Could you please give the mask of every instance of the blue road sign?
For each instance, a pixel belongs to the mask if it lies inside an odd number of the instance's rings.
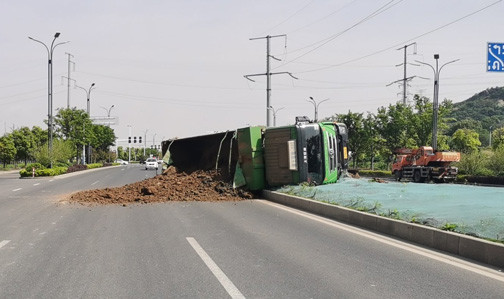
[[[490,72],[504,72],[504,43],[488,43],[487,67],[487,71]]]

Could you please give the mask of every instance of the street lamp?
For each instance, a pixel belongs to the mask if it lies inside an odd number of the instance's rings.
[[[442,69],[445,65],[461,60],[459,59],[453,60],[448,62],[444,64],[438,69],[438,64],[439,54],[434,54],[434,58],[436,61],[436,66],[435,68],[431,65],[427,63],[416,60],[416,62],[429,66],[433,70],[434,74],[434,88],[433,111],[433,122],[432,143],[433,151],[437,151],[437,132],[438,114],[439,106],[438,102],[439,88],[439,76]]]
[[[87,113],[89,118],[91,118],[90,113],[90,95],[92,88],[96,85],[93,82],[87,91],[86,89],[77,85],[74,86],[85,91],[87,96]],[[89,162],[91,161],[90,144],[88,144],[87,153],[87,161]]]
[[[80,88],[80,89],[84,90],[85,93],[86,91],[87,99],[87,113],[90,118],[90,95],[91,91],[95,85],[95,83],[92,83],[89,89],[84,89],[86,88],[76,85],[75,86],[76,88]]]
[[[60,32],[56,32],[50,47],[41,41],[31,37],[27,37],[31,40],[37,42],[41,44],[46,48],[48,56],[48,149],[50,160],[50,166],[52,169],[52,154],[53,132],[53,116],[52,118],[53,104],[52,98],[53,90],[53,83],[52,58],[54,50],[57,46],[63,44],[68,43],[68,41],[54,44],[56,39],[60,36]]]
[[[273,127],[276,127],[276,116],[277,112],[285,108],[286,107],[282,107],[275,110],[272,106],[270,106],[267,108],[273,112]]]
[[[309,97],[309,101],[308,99],[307,101],[312,103],[314,105],[315,113],[314,118],[314,122],[317,122],[318,120],[318,108],[320,104],[324,102],[329,100],[330,99],[325,99],[320,102],[317,104],[315,100],[314,101],[313,97]]]
[[[111,105],[111,106],[108,110],[106,107],[100,106],[103,110],[104,108],[107,113],[107,117],[110,117],[111,111],[114,106],[115,105]]]

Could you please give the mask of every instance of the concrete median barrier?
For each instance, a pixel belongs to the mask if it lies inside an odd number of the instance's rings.
[[[268,200],[328,218],[395,237],[431,248],[453,254],[479,262],[498,267],[504,267],[504,245],[502,244],[489,241],[461,234],[440,230],[435,228],[388,218],[358,211],[343,207],[308,199],[267,190],[263,190],[263,197]]]

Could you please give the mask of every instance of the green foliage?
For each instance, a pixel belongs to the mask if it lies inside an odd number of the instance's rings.
[[[57,138],[53,140],[52,155],[53,156],[49,157],[47,144],[38,148],[34,155],[37,162],[42,164],[48,168],[51,164],[51,160],[54,167],[58,163],[62,163],[68,165],[69,160],[73,157],[72,143],[69,141],[67,141]]]
[[[31,163],[29,164],[24,168],[28,170],[28,171],[32,171],[32,168],[39,169],[43,169],[47,168],[43,165],[39,163]]]
[[[479,134],[475,131],[471,129],[458,129],[453,135],[450,144],[451,148],[458,151],[465,153],[469,153],[477,151],[479,146],[481,146],[481,142],[479,140]]]
[[[458,227],[458,225],[456,224],[450,223],[446,223],[441,227],[440,228],[440,229],[446,231],[450,231],[455,232]]]
[[[458,166],[460,174],[475,175],[483,175],[488,174],[488,170],[486,167],[486,162],[489,158],[485,153],[479,152],[471,152],[473,153],[462,154],[460,162],[454,164],[454,166]]]
[[[103,163],[94,163],[90,164],[87,164],[87,169],[90,169],[103,167]]]
[[[49,168],[39,169],[35,170],[35,177],[44,176],[55,176],[59,175],[64,174],[67,172],[67,167],[56,167],[54,168]],[[23,170],[20,170],[20,176],[23,177],[31,177],[32,175],[32,170],[25,169],[21,169]]]
[[[504,128],[500,128],[495,130],[492,132],[492,147],[494,150],[504,146]]]
[[[494,152],[492,157],[491,157],[487,167],[493,171],[495,175],[500,176],[504,176],[504,144],[503,144],[497,148]]]
[[[392,175],[391,171],[385,170],[359,170],[359,175],[370,177],[391,177]]]
[[[22,160],[27,164],[27,160],[31,158],[31,154],[34,148],[35,144],[35,139],[33,135],[31,130],[27,127],[22,127],[21,129],[15,130],[11,133],[12,139],[16,148],[16,154],[15,158],[18,160]]]
[[[4,137],[0,137],[0,162],[3,163],[4,167],[5,168],[7,164],[14,160],[16,156],[17,151],[14,143],[11,137],[9,136],[2,136]]]

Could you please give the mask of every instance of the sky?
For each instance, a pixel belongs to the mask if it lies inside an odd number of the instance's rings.
[[[50,46],[56,32],[61,32],[54,44],[66,42],[55,47],[53,53],[53,115],[60,108],[73,107],[86,110],[87,90],[95,82],[90,94],[90,112],[92,118],[105,117],[109,112],[118,122],[112,126],[118,138],[117,145],[126,145],[127,136],[143,136],[148,145],[176,137],[181,138],[254,125],[266,125],[266,36],[279,36],[270,38],[270,72],[279,74],[272,75],[270,104],[275,112],[277,126],[293,124],[296,116],[314,117],[314,105],[307,100],[312,97],[318,105],[319,119],[341,113],[376,113],[378,108],[402,101],[403,60],[406,49],[408,85],[408,101],[417,93],[432,99],[434,70],[418,61],[435,66],[434,54],[439,54],[439,66],[460,59],[441,68],[439,84],[439,99],[449,99],[455,103],[463,101],[488,88],[504,85],[504,73],[487,72],[487,42],[504,42],[501,22],[504,8],[503,0],[223,0],[202,1],[196,0],[175,1],[171,0],[94,0],[80,1],[58,0],[6,0],[0,2],[0,122],[4,134],[23,126],[48,128],[44,123],[48,113],[48,54],[43,45],[27,38],[32,37]],[[248,81],[244,75],[259,74],[251,78],[256,82]],[[70,77],[70,91],[65,77]]]

